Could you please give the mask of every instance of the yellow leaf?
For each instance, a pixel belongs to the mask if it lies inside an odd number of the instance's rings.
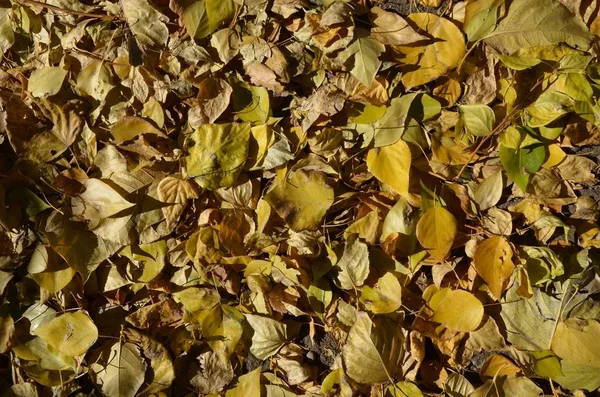
[[[246,123],[231,123],[227,124],[204,124],[188,137],[189,156],[185,157],[187,170],[190,176],[195,177],[199,185],[205,188],[213,190],[219,187],[232,186],[236,181],[247,159],[250,134],[250,125]]]
[[[258,397],[261,395],[260,388],[260,382],[261,368],[259,367],[254,370],[245,374],[240,376],[237,381],[237,385],[233,388],[229,389],[226,393],[226,397]]]
[[[334,200],[334,190],[326,181],[324,174],[320,172],[310,172],[299,170],[290,175],[286,175],[286,168],[277,172],[274,185],[264,198],[284,221],[289,225],[292,230],[296,231],[317,229],[321,225],[321,221]]]
[[[365,312],[358,312],[342,351],[342,355],[348,376],[358,382],[366,384],[373,384],[386,382],[399,372],[404,355],[404,345],[403,334],[393,321],[386,317],[376,318],[373,322]]]
[[[168,228],[178,222],[178,220],[185,208],[188,199],[198,198],[198,190],[196,185],[192,182],[172,176],[168,176],[159,183],[157,191],[159,200],[170,205],[162,208],[163,213],[166,219]]]
[[[554,353],[562,359],[576,364],[600,368],[600,345],[598,341],[600,337],[600,322],[593,320],[588,320],[576,318],[571,318],[559,323],[553,336],[551,346]]]
[[[449,20],[430,13],[412,13],[407,18],[435,39],[427,45],[418,47],[400,46],[394,48],[403,56],[398,60],[405,65],[402,77],[402,82],[407,89],[427,83],[443,75],[450,70],[456,67],[466,52],[466,48],[463,33]]]
[[[81,312],[76,312],[72,313],[67,313],[55,318],[49,322],[36,329],[36,334],[59,352],[67,356],[74,357],[84,354],[96,341],[98,337],[98,330],[90,318],[85,314]]]
[[[390,272],[388,272],[379,279],[373,288],[364,285],[362,289],[361,300],[368,310],[374,313],[390,313],[396,311],[401,305],[401,286],[397,278]]]
[[[443,288],[434,294],[429,302],[429,306],[434,312],[432,321],[439,323],[449,329],[462,332],[468,332],[473,331],[478,328],[483,318],[484,310],[482,303],[473,295],[467,291],[459,290],[452,290],[449,288]]]
[[[63,258],[50,248],[40,244],[36,248],[29,262],[27,270],[38,285],[51,293],[55,293],[63,289],[72,279],[75,274],[76,270],[68,265]]]
[[[369,18],[373,26],[371,34],[374,39],[386,45],[405,45],[424,40],[428,40],[428,37],[422,35],[417,32],[408,24],[404,18],[397,14],[378,7],[370,9]]]
[[[419,242],[424,248],[428,250],[431,256],[438,261],[442,261],[446,258],[450,251],[457,232],[457,227],[456,220],[452,214],[444,208],[435,206],[428,209],[426,213],[422,216],[417,224],[416,231],[417,238]]]
[[[408,146],[404,141],[400,140],[391,145],[383,147],[371,149],[368,153],[367,158],[367,165],[369,169],[378,180],[388,185],[402,195],[408,195],[409,179],[409,173],[411,162],[411,154]]]
[[[521,373],[521,369],[511,360],[505,356],[500,354],[494,354],[488,357],[482,366],[480,372],[480,377],[484,380],[491,378],[495,378],[501,376],[514,377]]]
[[[453,106],[460,97],[462,93],[462,87],[459,81],[455,78],[448,78],[447,80],[436,86],[433,90],[434,96],[445,100],[445,107],[449,107]]]
[[[168,138],[164,133],[155,127],[148,121],[142,118],[129,116],[125,116],[112,126],[111,133],[115,139],[116,144],[131,140],[143,134],[153,134],[164,138]]]
[[[363,239],[370,244],[374,245],[377,243],[380,232],[380,226],[379,211],[375,210],[370,212],[365,216],[359,219],[349,226],[344,233],[344,238],[348,240],[348,235],[354,233],[359,235],[359,237]]]
[[[477,272],[487,283],[490,291],[496,299],[500,299],[502,293],[506,288],[515,266],[512,261],[512,250],[509,244],[504,237],[496,236],[485,240],[478,245],[473,260]]]
[[[143,390],[142,395],[152,394],[156,395],[163,390],[169,388],[175,377],[175,369],[171,358],[167,349],[163,345],[140,332],[132,328],[124,328],[124,334],[128,341],[136,344],[141,350],[146,359],[149,360],[152,371],[152,376],[150,385]]]

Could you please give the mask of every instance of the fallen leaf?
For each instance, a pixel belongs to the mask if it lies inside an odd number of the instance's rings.
[[[475,267],[478,273],[486,282],[491,292],[496,299],[499,299],[506,288],[514,269],[514,265],[512,261],[513,252],[510,246],[504,237],[495,236],[479,243],[476,250],[473,258]]]
[[[347,341],[342,351],[346,372],[351,378],[360,383],[374,384],[386,382],[398,373],[400,369],[400,363],[403,353],[403,338],[398,329],[383,321],[374,324],[366,313],[358,312],[356,321],[350,330]]]
[[[85,314],[81,312],[66,313],[53,319],[35,330],[36,334],[43,339],[50,345],[62,354],[73,357],[81,355],[87,352],[90,347],[95,343],[98,337],[98,330],[90,318]]]
[[[457,225],[456,220],[452,214],[442,207],[435,206],[430,208],[422,215],[417,224],[416,229],[416,233],[418,241],[424,248],[428,250],[431,256],[438,261],[442,261],[446,258],[450,251],[457,233]]]
[[[473,295],[466,291],[460,290],[452,290],[448,288],[443,288],[435,293],[429,301],[429,305],[433,311],[432,321],[437,322],[446,327],[452,330],[463,332],[470,332],[476,330],[480,325],[483,319],[484,309],[482,303]]]
[[[407,144],[403,140],[399,140],[392,145],[371,149],[368,154],[367,159],[367,165],[376,178],[382,182],[390,186],[399,193],[406,196],[408,194],[411,159],[411,153]]]

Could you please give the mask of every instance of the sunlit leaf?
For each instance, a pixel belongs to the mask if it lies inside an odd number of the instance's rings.
[[[36,330],[36,334],[47,342],[47,343],[60,352],[68,356],[77,356],[85,353],[96,341],[98,337],[98,330],[90,318],[85,314],[81,312],[66,313],[58,317],[43,325]]]
[[[494,47],[511,54],[523,47],[530,47],[556,44],[563,42],[575,47],[585,50],[589,47],[592,37],[581,20],[571,13],[569,9],[560,2],[549,0],[516,0],[511,3],[506,16],[500,22],[494,31],[485,36],[485,40]]]
[[[482,303],[474,296],[466,291],[460,290],[452,290],[448,288],[443,288],[434,294],[429,301],[429,305],[434,313],[431,321],[437,322],[450,329],[463,332],[468,332],[473,331],[479,327],[483,318],[484,310]]]
[[[370,150],[367,157],[367,165],[376,178],[382,182],[390,186],[399,193],[404,195],[408,194],[410,168],[411,162],[411,153],[407,144],[404,141],[400,140],[390,146],[386,146],[379,148],[375,148]]]
[[[434,38],[433,42],[419,46],[403,47],[399,46],[395,49],[402,55],[401,62],[407,65],[415,65],[419,67],[407,67],[402,76],[402,82],[406,88],[412,88],[429,82],[439,77],[458,65],[466,51],[465,43],[462,32],[448,19],[429,13],[412,13],[407,18],[425,32]]]
[[[247,158],[250,133],[250,125],[234,123],[230,124],[205,124],[195,131],[188,139],[189,154],[186,158],[186,165],[188,174],[196,179],[199,185],[208,189],[215,189],[219,187],[233,185],[237,179]]]
[[[146,368],[146,364],[141,356],[138,348],[133,343],[124,343],[117,341],[105,345],[96,353],[99,359],[91,364],[92,377],[93,381],[106,397],[116,395],[127,397],[134,397],[143,384]]]
[[[48,68],[38,69],[31,73],[28,83],[28,91],[35,97],[45,97],[54,95],[58,93],[68,72],[68,71],[58,67],[46,67]]]
[[[259,359],[263,360],[275,354],[283,345],[288,340],[287,326],[283,323],[267,317],[256,315],[246,315],[246,319],[254,331],[252,338],[252,344],[250,348],[250,352]]]
[[[357,382],[372,384],[386,382],[401,371],[400,364],[403,352],[403,337],[398,328],[386,321],[373,322],[366,313],[357,313],[357,319],[350,331],[342,353],[347,374]]]
[[[334,197],[333,190],[321,172],[309,172],[302,170],[296,171],[291,175],[287,174],[285,169],[278,171],[273,188],[266,194],[265,199],[277,213],[292,229],[296,231],[317,229],[320,225],[323,217],[333,202]]]
[[[499,299],[506,288],[514,269],[514,265],[512,261],[513,254],[512,249],[504,237],[496,236],[485,240],[478,244],[473,260],[476,269],[478,273],[486,282],[491,292],[496,299]]]
[[[429,251],[433,258],[443,261],[449,253],[452,247],[457,231],[457,225],[455,217],[447,210],[439,206],[435,206],[430,208],[422,215],[417,224],[416,229],[416,235],[420,244]]]

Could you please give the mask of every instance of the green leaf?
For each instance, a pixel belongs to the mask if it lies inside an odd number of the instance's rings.
[[[506,325],[507,331],[507,338],[510,343],[520,350],[528,350],[532,351],[549,349],[559,318],[563,302],[543,292],[539,289],[533,289],[533,297],[526,299],[520,298],[516,292],[516,286],[507,291],[505,298],[505,302],[502,306],[501,315]]]
[[[556,45],[560,43],[564,43],[582,50],[588,50],[593,37],[581,19],[572,14],[570,10],[559,1],[553,0],[516,0],[511,3],[506,16],[501,20],[496,29],[485,37],[485,41],[497,50],[511,54],[522,48],[549,45]]]
[[[374,139],[375,147],[379,147],[391,145],[397,142],[403,135],[409,124],[409,111],[413,102],[419,94],[414,93],[391,99],[389,107],[385,111],[384,115],[374,125],[375,130]]]
[[[98,337],[98,330],[90,318],[85,314],[81,312],[76,312],[72,313],[67,313],[55,318],[49,322],[36,329],[36,334],[47,342],[51,346],[61,353],[65,355],[73,357],[81,355],[87,352],[90,347],[95,343]]]
[[[28,81],[28,91],[35,97],[45,97],[57,94],[60,90],[68,71],[58,67],[47,67],[33,71]]]
[[[184,25],[190,36],[196,39],[201,39],[209,35],[219,28],[222,24],[230,20],[234,14],[234,2],[231,0],[196,0],[183,11],[182,17]]]
[[[401,381],[387,387],[385,397],[424,397],[424,395],[418,387],[413,383],[405,381]]]
[[[504,0],[481,0],[477,1],[470,1],[466,3],[464,29],[470,42],[478,41],[493,31],[496,26],[500,7],[504,4]]]
[[[387,236],[393,233],[400,233],[406,235],[410,235],[414,233],[416,225],[413,219],[415,214],[415,212],[408,202],[406,198],[401,197],[388,212],[388,213],[383,222],[381,236],[381,241],[385,240]]]
[[[533,358],[533,364],[534,370],[537,375],[554,379],[560,377],[564,376],[559,359],[551,350],[547,349],[548,350],[543,350],[532,352],[531,355]]]
[[[499,149],[501,162],[508,176],[521,190],[526,191],[529,182],[530,174],[538,171],[546,158],[546,148],[542,143],[527,137],[526,133],[510,126],[503,134],[500,139],[500,145]]]
[[[461,114],[462,121],[467,132],[475,136],[481,137],[486,136],[491,133],[495,122],[495,115],[492,109],[485,105],[460,105],[459,107]]]
[[[31,190],[24,186],[19,186],[14,189],[7,195],[8,203],[11,204],[13,203],[20,207],[28,216],[33,217],[46,210],[51,208],[47,203],[42,200],[35,194]]]
[[[573,109],[574,105],[573,99],[567,95],[553,90],[546,90],[537,98],[535,102],[526,108],[527,124],[530,127],[535,128],[545,126],[565,115]]]
[[[358,312],[356,320],[349,333],[345,344],[342,350],[342,354],[347,374],[351,378],[360,383],[372,384],[383,383],[390,380],[400,372],[403,358],[403,336],[398,326],[392,320],[382,317],[373,322],[365,312]]]
[[[203,125],[187,138],[188,155],[185,159],[188,175],[195,178],[199,185],[210,190],[225,186],[232,186],[236,181],[248,156],[248,147],[250,136],[250,124],[231,123],[229,124],[207,124]]]
[[[12,47],[15,41],[15,37],[11,22],[12,6],[11,2],[7,0],[2,0],[0,3],[0,52],[3,54]]]
[[[526,260],[527,271],[530,281],[534,285],[547,285],[552,282],[555,278],[564,274],[564,266],[560,259],[550,248],[544,247],[539,247],[521,246],[522,249],[525,255],[521,258]]]
[[[541,59],[531,58],[526,58],[518,56],[510,56],[499,54],[497,54],[498,58],[502,61],[503,64],[512,69],[517,70],[523,70],[528,69],[537,65],[541,63]]]

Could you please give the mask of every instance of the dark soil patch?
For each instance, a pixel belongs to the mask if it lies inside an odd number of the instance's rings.
[[[317,363],[326,368],[332,367],[335,357],[341,352],[335,340],[329,333],[325,333],[322,337],[317,337],[314,344],[309,335],[307,335],[301,339],[299,343],[308,350],[307,355],[307,359],[313,362],[317,361]]]
[[[268,360],[263,361],[257,358],[250,353],[249,353],[244,363],[247,372],[251,372],[257,368],[262,367],[261,372],[268,371],[269,369],[269,365]]]

